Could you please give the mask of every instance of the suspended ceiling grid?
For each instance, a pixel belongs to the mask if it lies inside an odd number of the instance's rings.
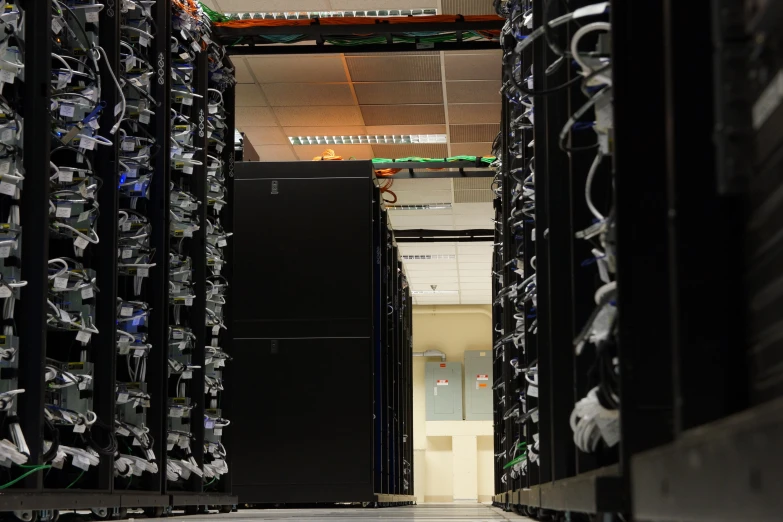
[[[291,146],[287,136],[386,134],[447,134],[448,144],[331,146],[339,156],[366,159],[373,157],[398,158],[410,156],[436,157],[491,154],[491,144],[499,130],[500,106],[500,50],[445,53],[435,52],[234,57],[239,84],[237,88],[237,123],[264,161],[310,160],[322,153],[326,146]],[[401,255],[434,256],[434,259],[405,259],[406,272],[412,291],[436,291],[445,293],[414,295],[414,304],[489,304],[491,300],[491,243],[400,243]],[[396,180],[393,188],[400,204],[451,203],[452,209],[415,211],[391,211],[391,221],[395,230],[424,228],[438,230],[493,228],[489,179],[431,180]],[[221,12],[264,12],[437,8],[443,14],[492,14],[492,3],[485,0],[285,0],[211,0],[204,3]]]
[[[427,259],[405,259],[404,264],[411,290],[433,292],[431,285],[437,285],[435,291],[448,293],[424,294],[414,294],[414,304],[491,304],[491,272],[492,246],[491,242],[471,243],[408,243],[397,241],[401,255],[431,257]],[[406,211],[408,210],[389,210],[394,230],[415,229],[448,230],[473,229],[490,229],[494,228],[490,184],[491,180],[487,178],[468,179],[440,179],[396,180],[391,188],[398,198],[397,205],[416,205],[440,203],[452,203],[452,209]]]

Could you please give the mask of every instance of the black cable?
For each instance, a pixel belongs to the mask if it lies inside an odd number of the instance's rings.
[[[513,71],[513,62],[510,64],[504,60],[504,71],[511,80],[516,90],[528,96],[542,96],[556,93],[566,89],[574,85],[582,79],[582,76],[577,76],[563,84],[555,87],[538,91],[528,89],[522,85],[517,81],[516,76]],[[510,66],[511,71],[507,70]]]
[[[116,437],[112,428],[105,424],[99,419],[97,418],[88,431],[83,437],[91,448],[101,455],[109,456],[113,456],[117,450],[118,446]],[[96,427],[106,435],[107,443],[105,446],[100,446],[95,436],[97,434]]]
[[[48,417],[44,416],[44,435],[48,429],[51,435],[51,445],[48,451],[42,455],[42,462],[47,462],[53,460],[56,456],[60,446],[59,435],[59,431],[54,425]]]
[[[555,0],[544,0],[543,17],[543,22],[544,34],[547,45],[553,53],[561,57],[569,58],[572,56],[570,51],[561,49],[557,43],[553,40],[553,29],[550,25],[552,9]]]

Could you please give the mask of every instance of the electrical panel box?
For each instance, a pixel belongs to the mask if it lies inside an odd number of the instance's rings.
[[[426,367],[426,421],[452,420],[463,420],[462,395],[462,364],[451,362],[427,362]]]
[[[465,420],[493,420],[492,387],[493,380],[492,369],[492,350],[487,351],[466,351],[464,354],[465,376]]]

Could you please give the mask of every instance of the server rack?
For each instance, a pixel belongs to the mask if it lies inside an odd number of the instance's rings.
[[[496,180],[495,321],[496,379],[496,505],[539,517],[565,512],[616,515],[637,520],[772,520],[780,514],[776,497],[764,484],[780,476],[777,467],[762,456],[779,453],[780,294],[775,283],[780,277],[780,116],[779,78],[783,8],[768,2],[717,1],[697,6],[672,1],[654,5],[615,0],[604,4],[558,2],[501,2],[501,14],[509,18],[504,35],[504,101]],[[596,383],[593,369],[609,353],[613,364],[604,366],[614,397],[599,399],[600,441],[585,450],[585,439],[570,431],[587,417],[579,404]],[[536,405],[540,450],[533,465],[529,437],[525,473],[515,478],[508,472],[515,431],[512,388],[525,387],[520,417],[527,435],[536,430],[530,423]],[[538,372],[538,396],[533,399],[509,362],[522,353]],[[525,328],[509,314],[523,292],[536,309],[524,311]],[[599,337],[595,318],[613,308],[611,327]],[[592,58],[592,73],[577,72],[573,56],[581,67]],[[530,294],[518,285],[533,276],[535,287]],[[596,145],[605,155],[592,164]],[[617,421],[611,431],[604,430],[609,419]],[[516,214],[533,214],[520,224]],[[593,337],[585,342],[586,323]],[[588,98],[594,105],[580,111]],[[509,269],[524,266],[518,276]]]
[[[411,297],[371,162],[240,163],[235,166],[237,187],[234,223],[236,233],[234,275],[244,283],[235,290],[233,353],[238,363],[231,369],[232,393],[248,404],[233,401],[232,417],[246,429],[232,434],[232,445],[243,448],[243,460],[233,464],[233,489],[242,503],[255,505],[297,503],[357,502],[380,505],[413,503]],[[329,231],[323,244],[313,244],[311,230]]]
[[[178,20],[191,20],[192,53],[202,63],[195,69],[202,80],[196,92],[204,101],[202,116],[214,105],[217,116],[203,118],[203,151],[215,149],[207,134],[230,136],[212,166],[217,173],[233,165],[233,69],[220,47],[209,42],[209,26],[194,2],[186,2],[188,13],[167,0],[100,4],[91,1],[67,2],[8,2],[0,13],[13,57],[3,61],[3,129],[4,197],[0,204],[5,218],[3,248],[9,247],[2,264],[4,311],[2,382],[4,436],[12,440],[2,457],[12,459],[0,504],[0,511],[13,511],[18,519],[52,519],[61,509],[91,509],[97,518],[124,516],[129,508],[144,508],[148,514],[160,514],[172,506],[234,505],[225,466],[199,454],[194,465],[215,479],[209,492],[201,492],[201,483],[192,482],[199,496],[184,503],[173,497],[166,476],[171,463],[166,454],[168,359],[168,274],[171,163],[170,120],[171,30]],[[191,254],[206,264],[205,241]],[[208,87],[225,94],[223,101],[208,100]],[[205,170],[193,178],[205,184],[213,175]],[[204,449],[204,436],[198,433],[193,447]],[[207,324],[204,311],[191,320]],[[203,369],[203,352],[194,356]],[[232,185],[225,182],[229,204]]]

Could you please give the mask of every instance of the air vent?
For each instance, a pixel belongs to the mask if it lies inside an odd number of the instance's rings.
[[[390,210],[414,210],[412,211],[421,210],[435,210],[452,209],[452,203],[432,203],[430,204],[408,205],[386,205],[386,208]]]
[[[492,202],[494,197],[488,178],[454,178],[454,203],[475,203]]]
[[[409,261],[428,260],[452,260],[456,259],[456,255],[446,254],[440,255],[403,255],[401,259]]]

